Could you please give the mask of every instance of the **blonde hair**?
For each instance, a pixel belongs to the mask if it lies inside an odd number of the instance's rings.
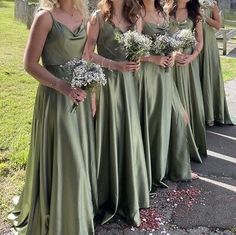
[[[74,2],[76,9],[80,11],[83,16],[84,19],[88,19],[89,14],[88,11],[88,5],[87,0],[74,0]],[[39,8],[41,9],[52,10],[52,9],[60,7],[60,5],[59,0],[40,0],[40,3]]]

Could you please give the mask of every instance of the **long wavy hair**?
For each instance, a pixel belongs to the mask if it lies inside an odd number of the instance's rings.
[[[123,9],[122,14],[123,12],[123,17],[131,24],[135,24],[137,20],[139,15],[140,15],[141,7],[137,0],[124,0],[123,5]],[[111,0],[101,0],[98,4],[98,9],[100,10],[104,20],[111,20],[112,17],[114,13],[113,1]],[[113,0],[116,1],[118,0]]]
[[[85,19],[87,19],[89,14],[88,12],[88,8],[87,1],[85,0],[74,0],[74,4],[76,8],[77,9],[79,10]],[[40,0],[40,3],[39,8],[42,9],[52,10],[54,8],[58,8],[60,5],[59,0]]]
[[[165,18],[166,15],[164,11],[163,7],[161,3],[161,0],[155,0],[154,3],[154,5],[157,11],[159,11]],[[144,2],[142,1],[144,0],[138,0],[139,3],[144,9],[146,11]]]
[[[199,1],[197,0],[190,0],[186,5],[187,10],[189,19],[192,20],[193,24],[194,24],[194,28],[196,27],[197,23],[201,20],[200,5]],[[178,0],[174,0],[170,7],[169,11],[169,15],[174,17],[175,19],[176,17],[176,12],[178,8]]]

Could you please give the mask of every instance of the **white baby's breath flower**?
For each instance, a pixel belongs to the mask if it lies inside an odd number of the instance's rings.
[[[211,8],[214,4],[214,0],[199,0],[200,5],[204,8]]]
[[[82,59],[76,58],[72,60],[63,65],[60,66],[65,69],[67,75],[66,79],[71,83],[71,86],[75,88],[78,87],[85,89],[92,89],[98,86],[105,85],[106,83],[106,79],[102,69],[100,65],[90,62],[88,62]]]
[[[128,61],[137,61],[139,57],[149,55],[152,43],[151,39],[144,35],[136,31],[133,31],[129,30],[129,31],[123,34],[117,34],[116,37],[117,40],[120,44],[125,54]]]
[[[179,42],[179,48],[185,49],[191,47],[193,47],[194,46],[196,41],[194,35],[192,31],[188,29],[184,29],[180,30],[174,33],[173,38],[174,36],[175,40]]]
[[[81,88],[87,91],[92,91],[98,87],[106,85],[107,81],[100,65],[77,58],[73,58],[75,59],[68,61],[66,64],[59,66],[65,70],[66,75],[65,79],[71,84],[71,87],[76,88]]]
[[[155,35],[153,39],[152,50],[156,55],[169,55],[178,48],[180,43],[177,40],[167,33],[160,35]]]

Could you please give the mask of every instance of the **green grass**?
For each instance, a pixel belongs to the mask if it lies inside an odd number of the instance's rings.
[[[10,1],[1,1],[0,4],[0,60],[0,139],[0,221],[5,221],[7,210],[9,210],[9,204],[11,196],[18,194],[22,187],[23,182],[24,168],[26,163],[29,147],[32,112],[36,90],[37,82],[25,73],[22,61],[24,49],[28,35],[28,31],[25,25],[14,20],[14,3]]]
[[[232,28],[232,27],[236,28],[236,17],[236,13],[235,12],[227,11],[228,12],[224,12],[224,18],[227,22],[227,20],[234,21],[235,21],[235,22],[231,23],[227,23],[226,21],[225,26],[225,27],[229,27]]]
[[[224,80],[224,81],[228,81],[233,79],[236,78],[236,59],[234,58],[221,57],[221,63],[223,72]]]
[[[224,14],[224,20],[226,20],[225,24],[223,25],[227,28],[236,28],[236,17],[236,13],[234,12],[229,11],[225,11]],[[227,22],[227,20],[231,21],[235,21],[235,22]]]
[[[4,6],[0,8],[0,52],[0,91],[1,89],[0,98],[0,118],[1,122],[0,129],[0,162],[4,162],[6,164],[7,160],[11,162],[11,167],[21,167],[25,165],[28,150],[30,126],[31,126],[32,112],[36,87],[36,81],[26,74],[23,68],[22,60],[24,49],[28,35],[28,31],[25,25],[14,20],[13,11],[13,2],[3,2]]]
[[[28,32],[25,25],[14,20],[14,3],[11,1],[0,1],[0,75],[0,158],[0,228],[1,226],[1,222],[5,220],[7,212],[10,206],[10,200],[12,196],[18,194],[22,188],[24,176],[24,170],[27,158],[29,146],[31,125],[35,93],[36,93],[37,82],[24,72],[22,63],[22,59],[25,45],[27,40]],[[222,66],[225,80],[229,80],[236,77],[236,59],[227,58],[223,57],[222,60]]]
[[[224,18],[227,20],[232,20],[236,21],[236,12],[233,12],[229,11],[224,13]]]

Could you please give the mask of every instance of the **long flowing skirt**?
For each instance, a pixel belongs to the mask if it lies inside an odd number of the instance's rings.
[[[190,124],[194,139],[199,150],[201,156],[207,156],[206,147],[205,121],[203,100],[199,75],[199,69],[198,60],[194,60],[193,62],[186,66],[175,66],[174,71],[174,77],[177,89],[182,103],[184,108],[187,112],[189,116],[190,120]]]
[[[63,235],[67,234],[74,235],[90,235],[94,234],[93,218],[97,205],[97,192],[95,154],[94,127],[89,99],[79,105],[74,113],[71,112],[72,102],[66,97],[47,87],[40,85],[37,94],[32,125],[32,135],[24,189],[18,203],[12,212],[9,217],[13,222],[18,234],[27,235],[41,235],[45,234],[54,235]]]
[[[149,207],[149,192],[147,175],[140,124],[138,108],[138,98],[136,82],[132,73],[128,73],[114,72],[106,70],[106,75],[108,79],[108,84],[102,88],[99,94],[98,104],[98,108],[96,116],[96,138],[97,148],[96,146],[98,177],[98,192],[99,206],[103,213],[103,223],[107,222],[117,213],[125,217],[128,222],[135,225],[140,225],[140,218],[139,209]]]
[[[221,66],[219,52],[217,42],[215,36],[215,32],[213,28],[206,24],[204,24],[204,46],[202,51],[199,57],[200,71],[200,76],[201,80],[203,97],[206,123],[209,125],[213,125],[214,123],[223,124],[233,124],[230,117],[226,100],[224,88],[224,84]]]

